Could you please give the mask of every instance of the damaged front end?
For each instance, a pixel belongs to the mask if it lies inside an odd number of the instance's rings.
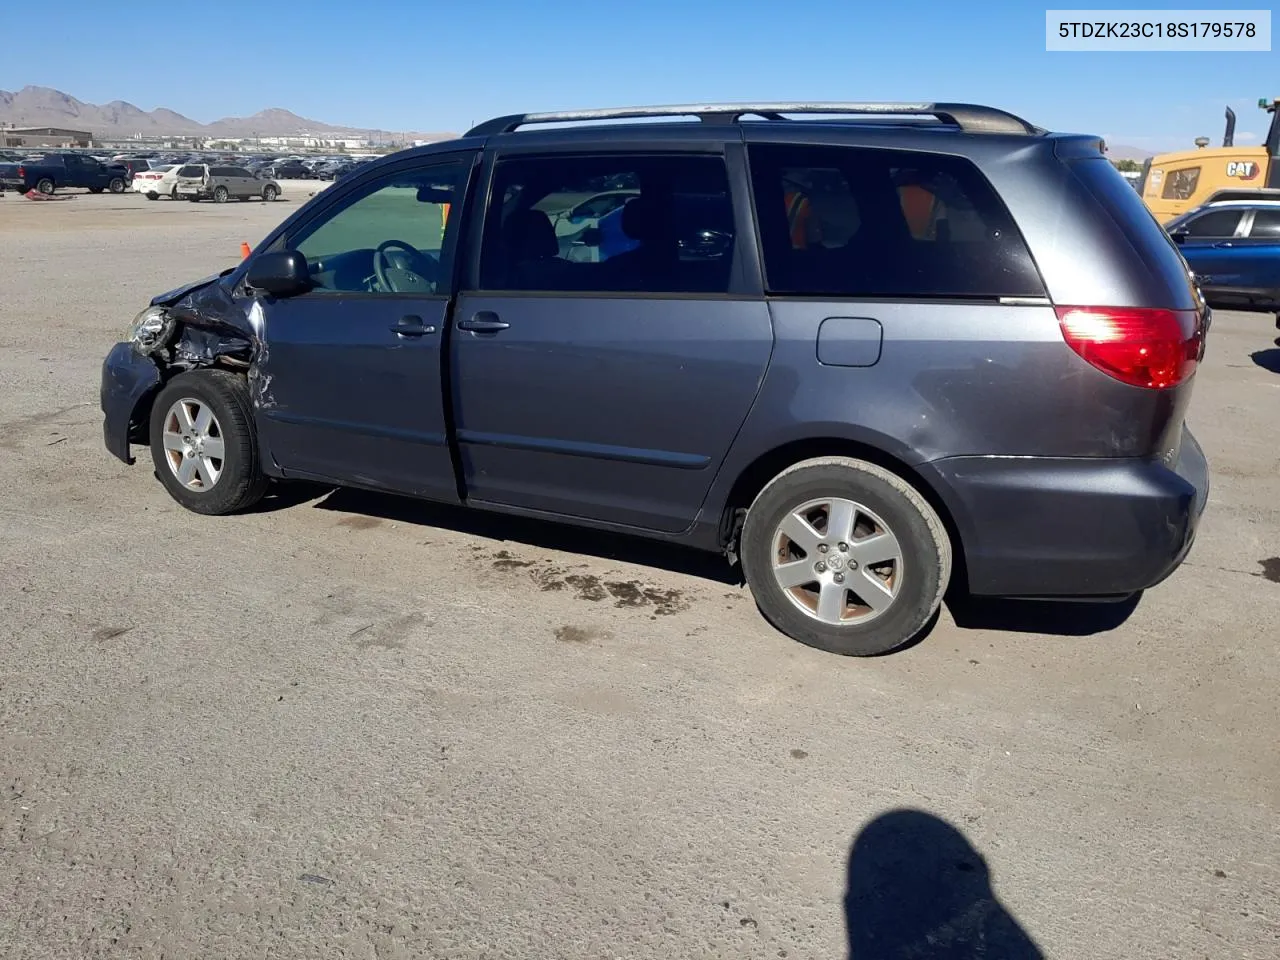
[[[104,414],[104,441],[109,453],[132,465],[131,444],[147,445],[151,402],[164,383],[180,372],[214,366],[249,375],[252,384],[252,368],[261,346],[261,310],[256,301],[235,298],[225,279],[229,272],[159,295],[131,324],[125,340],[115,345],[104,360],[101,388],[101,404]]]

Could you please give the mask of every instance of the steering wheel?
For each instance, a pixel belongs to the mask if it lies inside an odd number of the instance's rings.
[[[377,280],[384,291],[394,293],[434,293],[438,270],[438,264],[433,258],[404,241],[392,239],[380,243],[374,252],[373,267]],[[405,252],[414,269],[398,266],[387,255],[387,251],[394,248]],[[427,278],[421,274],[431,274]]]

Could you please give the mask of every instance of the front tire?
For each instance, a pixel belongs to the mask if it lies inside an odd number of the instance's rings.
[[[262,199],[267,202],[272,202],[278,197],[278,190],[272,185],[266,185],[262,191]]]
[[[111,194],[121,194],[125,189],[125,183],[123,179],[118,177],[110,179],[107,190],[108,189]]]
[[[176,501],[193,512],[210,515],[222,515],[241,511],[259,502],[270,483],[260,468],[255,421],[245,378],[222,370],[200,370],[177,375],[164,387],[155,399],[150,422],[151,449],[157,477]]]
[[[760,610],[770,623],[795,640],[826,651],[849,656],[870,656],[891,652],[919,635],[938,609],[952,570],[951,542],[938,514],[915,488],[893,473],[868,462],[846,457],[821,457],[794,464],[767,484],[750,506],[741,536],[741,559],[746,579]]]

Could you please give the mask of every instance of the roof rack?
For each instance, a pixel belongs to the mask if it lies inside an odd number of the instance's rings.
[[[1038,134],[1045,131],[1010,113],[989,106],[961,103],[828,102],[783,102],[737,103],[730,102],[516,114],[493,118],[471,128],[466,136],[486,136],[512,132],[524,125],[545,123],[664,117],[696,117],[706,123],[735,123],[745,116],[753,116],[772,121],[786,121],[786,114],[907,116],[931,115],[966,132],[1009,134]]]

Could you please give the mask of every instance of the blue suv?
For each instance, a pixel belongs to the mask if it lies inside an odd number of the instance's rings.
[[[1280,200],[1252,199],[1209,203],[1187,212],[1169,223],[1166,228],[1180,247],[1208,303],[1213,307],[1280,312]]]
[[[370,162],[297,210],[235,270],[156,297],[104,361],[101,392],[107,450],[132,463],[131,445],[148,446],[159,480],[179,503],[202,514],[230,514],[256,503],[271,482],[299,479],[354,486],[671,541],[721,553],[740,566],[764,617],[796,640],[845,655],[882,654],[925,630],[950,583],[978,595],[1109,598],[1130,595],[1163,580],[1187,553],[1207,497],[1206,459],[1183,423],[1209,318],[1176,247],[1105,158],[1098,137],[1053,134],[998,109],[964,104],[721,104],[503,116],[456,139]],[[672,122],[601,125],[575,122],[644,117]],[[583,201],[608,194],[604,208],[580,217]]]

